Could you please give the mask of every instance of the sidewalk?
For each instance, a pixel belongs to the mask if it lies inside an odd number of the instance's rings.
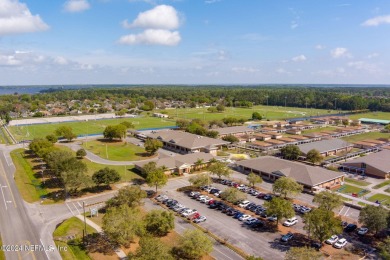
[[[85,220],[87,224],[93,228],[99,233],[103,233],[103,229],[98,225],[92,221],[87,218]],[[127,257],[127,256],[123,251],[122,249],[118,248],[119,249],[115,249],[115,253],[117,254],[120,259],[126,259]],[[82,215],[76,215],[77,218],[84,222],[84,216]]]

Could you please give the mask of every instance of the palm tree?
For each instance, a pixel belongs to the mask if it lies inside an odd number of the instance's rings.
[[[199,159],[194,163],[195,167],[195,170],[199,170],[201,165],[205,162],[204,161],[203,159]]]

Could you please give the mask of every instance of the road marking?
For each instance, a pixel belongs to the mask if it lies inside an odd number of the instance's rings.
[[[233,258],[231,258],[221,251],[215,247],[214,246],[214,250],[225,256],[228,260],[229,259],[233,260]],[[233,250],[232,252],[234,252]]]
[[[10,184],[7,177],[6,172],[4,168],[2,163],[0,163],[1,165],[2,170],[3,168],[3,174],[6,181],[8,187],[10,187]],[[9,190],[11,194],[12,200],[15,208],[17,208],[16,202],[14,201],[16,201],[11,188],[10,190],[9,188]],[[6,157],[4,153],[2,153],[4,157]]]
[[[1,191],[3,198],[4,203],[6,210],[8,210],[7,205],[5,198],[5,196],[3,190],[3,186],[1,185],[0,189],[1,187]]]
[[[78,204],[80,208],[82,208],[82,204],[81,206],[80,202],[77,202],[77,204]]]
[[[341,215],[341,213],[345,207],[344,205],[340,210],[338,214],[339,215]]]
[[[68,203],[65,203],[65,204],[69,210],[72,214],[74,217],[75,215],[69,206]]]
[[[25,259],[25,256],[29,255],[30,253],[32,257],[34,260],[36,260],[36,258],[33,250],[29,250],[28,253],[27,252],[24,256],[23,254],[23,259]],[[21,242],[25,242],[27,245],[31,246],[31,242],[28,240],[26,240]]]
[[[344,216],[346,216],[348,212],[351,208],[349,207],[347,207],[347,209],[345,213],[344,212]]]
[[[51,260],[50,259],[50,258],[43,243],[41,239],[40,238],[40,243],[41,243],[44,249],[44,251],[46,255],[47,259]]]
[[[79,215],[80,214],[81,214],[76,205],[72,202],[72,204],[77,211]]]

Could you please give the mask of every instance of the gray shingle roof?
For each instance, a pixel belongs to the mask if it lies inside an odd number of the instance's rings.
[[[296,162],[289,161],[269,156],[265,156],[257,158],[238,162],[237,164],[255,170],[263,172],[270,174],[271,173],[282,175],[293,178],[299,183],[309,186],[316,186],[320,184],[343,176],[343,173],[331,171],[320,167],[316,167],[303,164]]]
[[[163,141],[172,143],[185,148],[192,149],[209,147],[218,146],[229,144],[230,143],[222,140],[206,137],[193,134],[181,131],[163,130],[164,131],[153,132],[145,136],[156,139],[159,139]]]
[[[345,165],[360,163],[363,163],[379,170],[387,173],[390,172],[390,150],[382,150],[382,151],[375,153],[370,154],[366,156],[357,158],[342,164]]]
[[[200,159],[204,161],[202,162],[207,162],[214,158],[214,156],[208,153],[204,153],[200,152],[198,153],[194,153],[182,155],[178,155],[173,157],[168,157],[152,160],[156,162],[156,166],[159,167],[164,166],[168,168],[169,169],[173,169],[178,168],[185,164],[190,165],[194,165],[196,161]],[[150,161],[146,161],[148,162],[136,162],[135,165],[141,168]]]
[[[240,133],[250,132],[254,132],[254,130],[246,126],[232,126],[234,127],[229,127],[221,128],[211,129],[215,131],[216,131],[221,135],[231,134]]]
[[[322,153],[329,151],[331,151],[337,149],[342,149],[353,145],[341,139],[328,139],[330,140],[325,140],[309,143],[298,145],[298,146],[302,153],[307,154],[310,150],[315,149]]]

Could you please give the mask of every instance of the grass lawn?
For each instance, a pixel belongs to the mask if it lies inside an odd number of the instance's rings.
[[[358,180],[357,180],[350,178],[345,178],[345,182],[360,186],[367,186],[371,184],[372,183],[364,181]]]
[[[55,242],[57,246],[62,246],[67,248],[67,251],[62,250],[60,252],[62,259],[67,259],[71,260],[75,259],[91,259],[86,251],[82,248],[80,244],[76,242],[74,246],[58,239],[64,238],[68,236],[73,236],[77,239],[81,239],[82,237],[84,225],[82,221],[75,217],[73,217],[61,223],[53,233],[53,237]],[[89,234],[96,233],[96,230],[91,227],[87,225],[87,233]]]
[[[390,188],[389,188],[385,190],[385,192],[390,193]]]
[[[387,185],[390,185],[390,180],[386,180],[388,181],[385,181],[381,183],[374,186],[373,185],[373,189],[378,189],[383,187]]]
[[[368,199],[368,200],[373,202],[378,201],[383,205],[390,206],[390,196],[388,195],[378,193],[374,195],[369,198]]]
[[[127,182],[136,179],[142,179],[142,177],[141,177],[135,173],[133,165],[129,165],[125,166],[121,165],[105,165],[96,163],[89,160],[83,157],[82,161],[87,164],[87,168],[88,168],[87,174],[88,176],[92,176],[95,172],[106,167],[117,170],[121,177],[120,183],[121,182]],[[71,151],[75,156],[75,152],[69,148],[64,146],[58,145],[57,147],[62,150]]]
[[[151,158],[144,148],[135,145],[130,143],[118,142],[108,142],[94,140],[83,143],[83,148],[103,158],[115,161],[133,161],[142,160],[146,159]]]
[[[0,260],[5,260],[6,259],[5,256],[4,251],[2,250],[0,250]],[[2,240],[0,236],[0,248],[2,245]]]
[[[6,132],[3,127],[1,127],[0,132],[0,143],[3,144],[7,144],[9,143],[8,136]]]
[[[40,178],[33,169],[34,166],[38,165],[38,163],[34,163],[33,160],[25,156],[25,149],[18,149],[11,152],[11,157],[16,168],[15,177],[15,181],[19,191],[25,201],[32,203],[33,202],[39,201],[42,196],[46,196],[49,192],[49,191],[41,187],[41,182]]]
[[[370,132],[368,133],[364,133],[341,138],[342,139],[349,142],[353,142],[362,141],[368,139],[376,139],[383,138],[388,139],[390,138],[390,134],[386,133],[374,132]]]
[[[345,184],[336,191],[346,194],[351,195],[351,193],[357,193],[359,197],[364,195],[368,193],[369,193],[369,191],[365,191],[360,187],[353,186],[351,185]],[[360,194],[358,193],[361,192]]]
[[[207,111],[207,108],[192,108],[170,109],[165,110],[169,116],[176,118],[180,118],[189,119],[198,118],[208,120],[221,119],[225,117],[235,117],[248,119],[251,118],[253,112],[259,112],[263,117],[271,120],[293,118],[326,114],[335,112],[321,109],[317,109],[289,107],[267,106],[255,106],[251,108],[242,108],[226,107],[225,111],[221,113],[211,113]]]
[[[35,162],[34,158],[28,158],[25,154],[25,149],[18,149],[11,152],[11,157],[16,168],[15,177],[15,181],[19,191],[21,194],[24,200],[30,203],[40,201],[41,197],[46,197],[43,204],[48,204],[56,202],[64,202],[61,200],[56,200],[50,199],[50,195],[61,190],[60,188],[42,188],[41,183],[41,175],[40,170],[33,170],[41,163]],[[117,170],[121,177],[120,182],[127,182],[136,179],[143,179],[139,175],[135,173],[133,165],[126,166],[116,165],[104,165],[92,162],[85,158],[81,160],[87,164],[87,175],[92,176],[94,172],[106,167]],[[68,147],[62,146],[56,146],[60,149],[71,151]]]
[[[390,120],[390,112],[367,112],[369,113],[365,113],[350,115],[349,118],[353,119],[366,118],[377,119]]]
[[[171,120],[164,119],[152,117],[142,117],[140,118],[119,118],[115,119],[95,120],[76,122],[53,123],[51,124],[40,124],[25,126],[10,126],[9,129],[17,140],[28,139],[32,139],[36,137],[44,137],[49,134],[52,134],[58,127],[63,126],[68,126],[72,127],[73,131],[76,135],[95,134],[102,134],[106,126],[111,125],[115,125],[125,121],[132,122],[135,126],[136,129],[151,128],[163,127],[168,126],[174,126],[175,122]]]

